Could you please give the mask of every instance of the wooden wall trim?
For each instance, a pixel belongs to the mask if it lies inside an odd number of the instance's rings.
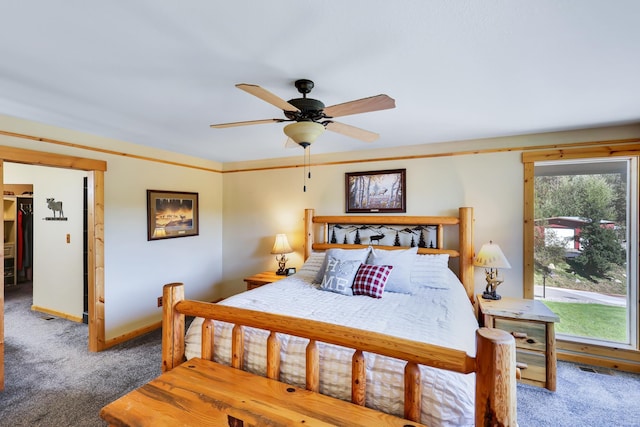
[[[159,321],[144,327],[110,339],[105,342],[104,350],[127,341],[143,335],[148,333],[162,328],[162,321]]]
[[[456,151],[450,151],[439,153],[416,154],[412,155],[378,157],[367,159],[360,159],[336,161],[316,162],[310,164],[310,166],[327,166],[345,164],[351,164],[431,158],[478,154],[484,154],[508,152],[518,152],[552,150],[558,150],[576,147],[595,147],[603,145],[612,146],[624,144],[640,143],[640,138],[623,139],[600,141],[592,141],[556,144],[549,144],[533,146],[518,146],[502,148],[492,148]],[[250,167],[225,170],[221,170],[164,160],[147,156],[143,156],[83,145],[60,140],[1,130],[0,135],[30,140],[114,155],[159,163],[218,173],[233,173],[297,168],[304,167],[300,164]]]
[[[51,315],[71,321],[78,323],[82,323],[84,317],[80,316],[74,316],[74,315],[58,311],[35,305],[32,305],[31,308],[32,311],[36,311],[42,313]]]
[[[640,373],[640,351],[636,350],[628,349],[615,348],[558,339],[557,342],[557,355],[559,359],[576,363],[580,363],[637,373]]]
[[[594,141],[570,143],[558,144],[552,144],[533,146],[523,146],[500,148],[491,148],[470,150],[454,151],[450,151],[439,153],[430,153],[399,156],[378,157],[367,159],[359,159],[335,161],[317,162],[309,163],[312,167],[376,162],[406,160],[429,158],[447,157],[469,155],[498,153],[513,152],[522,152],[536,150],[555,150],[577,147],[583,147],[596,146],[606,144],[611,146],[615,145],[636,143],[640,142],[640,138],[625,139],[604,141]],[[296,164],[291,165],[261,166],[242,168],[224,170],[222,173],[233,173],[295,168],[300,168],[304,165]]]
[[[535,167],[533,162],[524,164],[524,185],[523,196],[524,200],[523,235],[523,297],[526,299],[534,299],[534,203],[534,171]]]
[[[87,258],[88,278],[88,297],[89,301],[88,308],[89,351],[96,352],[105,350],[105,299],[104,264],[104,173],[100,171],[90,171],[87,178],[87,217],[88,251]]]
[[[37,151],[8,146],[0,146],[0,155],[4,161],[23,164],[38,165],[88,171],[95,170],[106,171],[108,164],[104,161],[51,153]]]
[[[171,161],[150,157],[121,152],[78,144],[49,138],[40,137],[0,130],[0,135],[3,135],[18,138],[31,140],[80,149],[103,153],[113,155],[165,164],[212,172],[221,173],[221,170],[209,168],[183,163]],[[6,160],[21,163],[37,164],[38,163],[16,161],[18,160]],[[102,170],[98,168],[81,168],[84,170]],[[105,166],[104,172],[106,170],[106,162],[103,162]],[[38,151],[34,151],[34,153],[43,153]],[[59,167],[67,167],[71,168],[71,166],[61,166]],[[72,156],[61,156],[67,158]],[[12,147],[1,147],[4,148],[14,148]],[[98,159],[93,161],[100,162]],[[43,163],[50,166],[49,163]],[[54,154],[53,156],[58,156]]]
[[[546,150],[539,150],[523,153],[522,158],[522,163],[559,160],[602,158],[637,155],[640,150],[640,144],[636,144],[640,140],[632,140],[628,142],[614,144],[609,141],[603,141],[595,146],[572,148],[561,148]]]

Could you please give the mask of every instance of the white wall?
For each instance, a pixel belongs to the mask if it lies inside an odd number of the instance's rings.
[[[187,296],[200,299],[214,300],[221,292],[215,288],[222,276],[222,220],[221,205],[222,195],[220,174],[125,158],[109,160],[109,169],[105,176],[105,281],[106,317],[110,330],[125,332],[158,321],[161,309],[157,307],[157,297],[162,295],[162,285],[172,282],[184,282]],[[147,216],[146,189],[194,192],[198,193],[200,223],[198,236],[147,241]]]
[[[475,211],[475,250],[490,240],[500,245],[513,268],[501,271],[505,279],[499,290],[502,295],[521,297],[523,293],[523,235],[524,173],[521,161],[522,147],[534,147],[548,148],[555,145],[640,137],[640,125],[510,137],[492,139],[407,147],[391,150],[344,153],[331,156],[312,156],[312,160],[321,164],[312,167],[312,179],[307,182],[307,193],[302,192],[303,179],[302,168],[287,168],[259,171],[225,173],[223,190],[224,198],[224,292],[231,294],[244,290],[242,278],[263,270],[276,269],[276,261],[269,253],[275,234],[283,232],[287,234],[296,254],[291,254],[288,266],[299,267],[302,263],[304,236],[303,212],[305,208],[314,208],[319,215],[340,215],[345,213],[345,172],[351,172],[405,168],[407,177],[407,215],[455,215],[458,206],[472,206]],[[475,277],[476,291],[483,291],[486,284],[483,270],[477,269]],[[407,159],[398,160],[362,162],[363,159],[402,157]],[[273,166],[273,162],[253,163],[250,167]],[[476,150],[492,150],[477,155]],[[228,165],[231,171],[239,165]],[[457,154],[440,156],[444,153]]]
[[[286,233],[296,253],[290,255],[288,266],[299,267],[302,263],[304,236],[304,208],[314,208],[319,215],[345,215],[345,172],[405,168],[407,179],[407,215],[457,215],[457,207],[471,206],[475,209],[477,247],[491,239],[500,245],[514,267],[505,276],[502,293],[516,295],[522,292],[518,280],[522,275],[522,244],[522,190],[523,173],[519,153],[508,152],[487,155],[474,155],[323,166],[312,168],[312,179],[307,182],[307,193],[303,192],[303,177],[299,169],[282,169],[266,171],[224,174],[224,238],[225,290],[232,294],[243,289],[242,277],[267,269],[277,269],[275,259],[269,254],[275,234],[282,232]],[[244,250],[246,257],[236,256]],[[457,239],[456,229],[452,238]]]
[[[190,157],[64,129],[57,128],[0,115],[0,130],[48,138],[90,147],[97,147],[99,151],[0,135],[1,145],[107,161],[104,186],[105,324],[107,340],[135,331],[160,321],[161,309],[157,307],[157,297],[162,295],[162,285],[175,281],[185,282],[187,297],[209,300],[219,297],[222,293],[218,286],[222,279],[222,181],[220,164]],[[153,241],[147,241],[146,222],[146,189],[152,189],[197,192],[199,196],[200,220],[199,236]],[[58,197],[65,202],[65,215],[73,219],[76,215],[66,207],[71,197],[67,192],[68,183],[61,183],[54,176],[43,172],[42,184],[36,183],[35,190],[44,197]],[[74,230],[71,234],[71,245],[50,251],[46,255],[64,273],[69,274],[82,266],[82,257],[66,256],[66,250],[79,242]],[[34,259],[34,282],[46,282],[49,272],[40,270],[45,264]],[[76,298],[82,298],[81,288],[78,294],[59,296],[75,308],[64,306],[59,311],[75,311]],[[53,226],[47,221],[47,228],[65,236],[68,231],[59,224]],[[48,296],[42,300],[38,296],[38,305],[48,307],[53,303]],[[199,169],[168,164],[161,161],[182,163],[203,168]],[[41,280],[35,275],[36,271],[46,277]],[[39,189],[40,185],[47,185],[47,191]],[[38,217],[47,215],[41,208]],[[4,175],[7,183],[15,180]],[[36,240],[34,247],[43,246]],[[16,182],[22,181],[22,177],[15,177]],[[82,194],[81,183],[78,190]]]
[[[82,319],[83,305],[83,180],[87,173],[82,171],[8,163],[4,164],[4,180],[6,184],[33,184],[33,234],[34,238],[33,257],[33,305],[69,315]],[[46,198],[53,198],[57,201],[62,201],[64,214],[66,221],[50,221],[43,219],[54,215],[48,207]],[[67,244],[67,233],[71,239]]]

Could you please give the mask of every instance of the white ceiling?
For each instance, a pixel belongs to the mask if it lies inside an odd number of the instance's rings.
[[[303,151],[285,148],[284,124],[276,123],[225,129],[210,129],[209,124],[283,117],[281,110],[234,87],[236,83],[255,83],[287,100],[299,96],[292,82],[302,77],[313,80],[316,86],[310,96],[331,105],[383,93],[396,99],[396,109],[343,117],[340,121],[381,134],[375,143],[365,143],[331,132],[324,133],[312,147],[313,154],[634,123],[640,121],[640,0],[438,0],[262,1],[160,0],[102,1],[0,0],[0,113],[223,162],[295,156]]]

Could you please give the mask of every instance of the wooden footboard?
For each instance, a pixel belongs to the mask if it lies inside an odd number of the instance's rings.
[[[317,349],[318,341],[354,349],[352,372],[352,402],[364,407],[366,384],[366,367],[363,352],[369,352],[406,361],[405,376],[404,418],[419,423],[421,411],[421,386],[419,364],[465,374],[476,372],[476,396],[475,425],[480,426],[516,426],[515,339],[503,330],[483,328],[478,330],[476,336],[477,346],[476,357],[471,357],[462,351],[408,340],[372,332],[310,320],[184,299],[184,286],[180,283],[172,283],[164,286],[162,369],[166,373],[185,361],[185,315],[204,318],[202,333],[202,359],[213,360],[213,321],[222,321],[234,324],[232,340],[232,368],[243,369],[244,350],[243,327],[250,327],[270,331],[266,349],[268,378],[278,381],[280,369],[280,345],[277,333],[292,335],[310,339],[306,353],[306,389],[317,393],[319,389],[319,355]],[[227,415],[221,404],[212,404]],[[259,413],[259,402],[251,409]],[[268,416],[260,411],[260,417]]]

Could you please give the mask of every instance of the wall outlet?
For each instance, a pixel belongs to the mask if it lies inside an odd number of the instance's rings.
[[[161,296],[157,298],[157,307],[162,307],[163,303],[163,297]]]

